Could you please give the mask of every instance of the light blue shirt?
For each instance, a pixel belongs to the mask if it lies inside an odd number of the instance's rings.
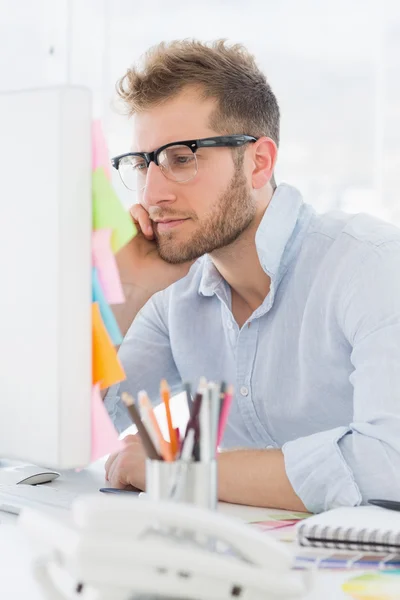
[[[343,505],[357,505],[373,497],[400,499],[400,229],[365,214],[351,215],[339,212],[318,215],[311,206],[304,203],[298,191],[283,183],[276,190],[256,234],[256,246],[261,265],[271,279],[270,293],[240,329],[232,316],[230,288],[206,255],[195,263],[186,277],[151,298],[136,317],[120,349],[120,355],[128,380],[109,389],[105,403],[117,428],[123,431],[130,423],[118,396],[126,389],[135,396],[140,389],[146,389],[154,403],[158,402],[159,380],[166,378],[174,392],[181,391],[182,381],[189,381],[195,389],[200,377],[235,384],[235,395],[222,447],[282,448],[288,477],[295,491],[309,510],[316,512]]]

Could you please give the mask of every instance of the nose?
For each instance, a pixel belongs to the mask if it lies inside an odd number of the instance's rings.
[[[151,162],[148,168],[146,180],[146,184],[143,190],[142,197],[142,204],[148,207],[172,203],[177,199],[171,188],[174,182],[170,182],[163,174],[159,166],[158,166],[153,162]]]

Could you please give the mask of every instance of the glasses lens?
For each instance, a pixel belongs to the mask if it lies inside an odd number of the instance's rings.
[[[161,152],[158,157],[158,163],[165,176],[171,180],[182,182],[192,179],[197,173],[197,160],[196,155],[189,147],[182,145],[175,145],[169,147]]]
[[[126,156],[120,160],[118,169],[122,181],[126,187],[130,190],[138,192],[145,187],[147,172],[148,171],[147,164],[144,158],[140,156]]]

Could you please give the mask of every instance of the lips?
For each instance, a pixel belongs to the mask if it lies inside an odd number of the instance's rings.
[[[157,229],[160,233],[160,231],[164,231],[177,227],[182,224],[189,219],[186,218],[184,219],[173,219],[161,221],[156,222]]]

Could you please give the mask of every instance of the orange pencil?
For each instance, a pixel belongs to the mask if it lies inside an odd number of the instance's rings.
[[[179,443],[177,439],[175,430],[173,426],[171,413],[170,406],[170,394],[168,385],[165,379],[162,379],[160,386],[160,391],[163,402],[164,402],[166,414],[169,433],[171,446],[171,449],[174,459],[179,451]]]
[[[165,461],[170,462],[174,460],[174,457],[170,445],[164,438],[161,431],[156,417],[149,399],[145,391],[139,391],[138,397],[140,404],[143,409],[147,411],[150,420],[153,426],[154,430],[159,442],[160,453]]]

